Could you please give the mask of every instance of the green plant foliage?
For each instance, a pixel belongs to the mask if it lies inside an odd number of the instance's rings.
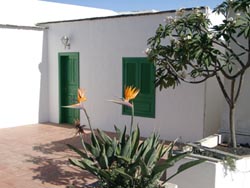
[[[76,121],[76,127],[81,139],[83,150],[81,150],[73,146],[68,144],[68,147],[80,155],[80,159],[69,159],[71,164],[88,171],[98,178],[100,187],[105,188],[152,188],[161,187],[160,179],[165,171],[172,166],[178,161],[185,157],[190,153],[173,154],[173,149],[175,141],[166,146],[159,138],[159,134],[155,132],[149,137],[141,141],[139,126],[134,127],[133,123],[134,113],[134,106],[132,101],[130,104],[130,100],[134,99],[140,90],[130,86],[126,88],[124,100],[120,101],[110,101],[119,104],[131,107],[131,123],[129,133],[128,135],[126,125],[123,130],[121,130],[115,126],[115,130],[116,136],[111,137],[100,129],[94,131],[91,126],[89,117],[83,103],[86,99],[85,94],[83,89],[78,89],[78,105],[70,105],[66,107],[82,109],[87,119],[91,131],[90,138],[90,143],[85,142],[83,138],[84,131],[80,125],[80,121]],[[177,172],[174,175],[174,176],[191,167],[205,161],[196,159],[194,163],[187,163],[185,166],[181,165]]]
[[[144,188],[159,187],[160,183],[159,180],[165,171],[172,166],[178,161],[185,157],[190,153],[173,154],[173,149],[174,143],[167,145],[161,142],[157,133],[153,133],[151,136],[144,140],[140,140],[140,131],[138,125],[135,130],[133,130],[131,135],[126,135],[126,126],[122,132],[119,128],[115,127],[116,135],[118,137],[111,137],[101,130],[97,130],[97,134],[95,142],[99,142],[94,144],[93,143],[93,139],[91,143],[85,143],[89,155],[75,147],[71,145],[68,145],[70,148],[80,155],[81,159],[69,159],[70,163],[80,168],[90,172],[100,180],[100,186],[105,188],[120,187],[129,187]],[[204,161],[202,160],[196,160],[191,163],[189,163],[184,166],[182,164],[175,175],[176,175],[189,168]],[[91,134],[95,134],[93,131]]]

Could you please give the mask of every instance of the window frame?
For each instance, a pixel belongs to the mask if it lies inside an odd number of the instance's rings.
[[[123,85],[122,90],[123,94],[126,86],[132,86],[141,89],[141,85],[143,84],[143,80],[142,79],[145,74],[143,76],[143,66],[145,66],[145,68],[149,66],[150,68],[151,69],[146,71],[147,75],[149,72],[149,80],[147,80],[149,89],[150,90],[148,94],[143,94],[143,91],[141,90],[137,97],[133,100],[135,108],[134,109],[134,114],[135,116],[151,118],[155,118],[155,67],[153,63],[151,63],[147,57],[123,57],[122,60],[122,81]],[[129,84],[127,83],[132,81],[128,81],[128,64],[134,64],[135,69],[135,73],[131,76],[135,79],[133,84]],[[122,106],[122,114],[125,115],[131,115],[131,111],[130,107]],[[144,82],[144,86],[145,88],[145,84]]]

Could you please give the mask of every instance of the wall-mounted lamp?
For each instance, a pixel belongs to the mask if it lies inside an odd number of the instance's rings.
[[[70,38],[67,36],[63,36],[61,39],[62,45],[63,43],[65,50],[66,48],[70,49]]]

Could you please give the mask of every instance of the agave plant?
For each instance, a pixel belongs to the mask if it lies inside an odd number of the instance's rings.
[[[126,125],[123,130],[122,130],[115,126],[115,130],[116,136],[111,137],[100,129],[97,129],[96,134],[92,128],[86,110],[81,103],[81,108],[87,117],[91,131],[91,143],[88,143],[83,140],[82,131],[77,132],[81,135],[83,150],[77,148],[68,144],[69,147],[80,155],[81,159],[69,159],[70,163],[84,170],[88,171],[98,178],[100,187],[107,188],[130,188],[151,188],[160,187],[171,178],[189,168],[204,161],[202,160],[197,160],[183,164],[179,168],[176,173],[163,182],[159,181],[166,170],[174,165],[178,161],[190,154],[188,153],[173,154],[173,149],[175,141],[167,145],[159,139],[159,134],[155,132],[149,137],[141,141],[139,126],[133,127],[133,113],[131,116],[131,124],[129,133],[128,135]],[[124,99],[117,101],[112,100],[112,102],[128,106],[133,108],[133,104],[130,100],[134,99],[139,92],[138,88],[128,87],[125,90],[125,95]],[[80,105],[72,105],[76,107]]]

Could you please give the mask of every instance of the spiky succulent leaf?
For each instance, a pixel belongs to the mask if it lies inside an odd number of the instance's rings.
[[[113,170],[118,173],[125,178],[131,181],[133,181],[133,177],[131,176],[127,173],[126,172],[124,168],[118,168]]]
[[[149,167],[155,162],[156,162],[157,154],[156,149],[155,148],[151,148],[150,151],[149,149],[145,156],[144,160],[146,165]]]
[[[101,154],[99,158],[98,157],[98,162],[101,168],[103,169],[107,169],[109,167],[108,160],[105,147],[104,145],[100,145],[101,149]]]
[[[110,158],[114,156],[115,155],[115,151],[113,147],[112,142],[111,145],[106,145],[106,149],[107,147],[106,152],[107,158]]]
[[[160,144],[159,145],[157,149],[159,151],[157,152],[158,156],[157,155],[157,160],[161,159],[166,153],[167,151],[167,147],[162,143]]]
[[[138,148],[139,143],[140,139],[140,130],[138,126],[137,126],[135,130],[133,131],[132,135],[131,148],[132,146],[131,152],[131,156],[134,156]]]
[[[119,155],[117,156],[116,157],[116,158],[121,160],[127,163],[130,163],[131,162],[131,158],[124,156]]]
[[[139,162],[141,170],[142,176],[145,176],[146,177],[150,175],[150,170],[143,160],[139,160]]]
[[[114,124],[115,131],[117,135],[117,136],[120,140],[122,134],[121,130],[115,125]]]
[[[91,135],[91,139],[92,145],[98,149],[100,149],[100,145],[98,140],[94,132],[92,132]]]
[[[124,148],[124,147],[126,144],[127,139],[126,136],[126,126],[125,126],[122,134],[121,135],[120,139],[119,140],[120,143],[122,148]]]
[[[74,165],[84,170],[86,170],[93,174],[93,175],[97,176],[99,172],[99,169],[95,166],[93,162],[87,159],[75,160],[77,159],[69,159],[69,162]]]
[[[112,144],[112,140],[106,133],[99,129],[97,129],[97,131],[99,135],[103,142],[103,143],[108,144]]]
[[[89,158],[87,154],[84,152],[83,152],[74,146],[70,144],[66,144],[68,147],[77,153],[83,158]]]
[[[107,171],[102,169],[101,168],[98,172],[98,177],[103,181],[107,182],[107,183],[112,185],[116,185],[116,182],[113,180],[112,176],[112,172]]]
[[[124,157],[130,158],[131,154],[132,147],[131,144],[132,140],[131,142],[131,137],[128,137],[127,141],[123,144],[121,145],[123,146],[121,151],[121,155]]]
[[[100,149],[91,144],[87,143],[85,143],[85,145],[88,151],[96,158],[98,158],[100,155]]]
[[[188,155],[188,153],[182,153],[171,157],[167,159],[162,163],[157,163],[159,164],[155,165],[154,169],[152,171],[153,175],[155,175],[159,173],[161,173],[165,170],[173,166],[174,164],[182,159]]]

